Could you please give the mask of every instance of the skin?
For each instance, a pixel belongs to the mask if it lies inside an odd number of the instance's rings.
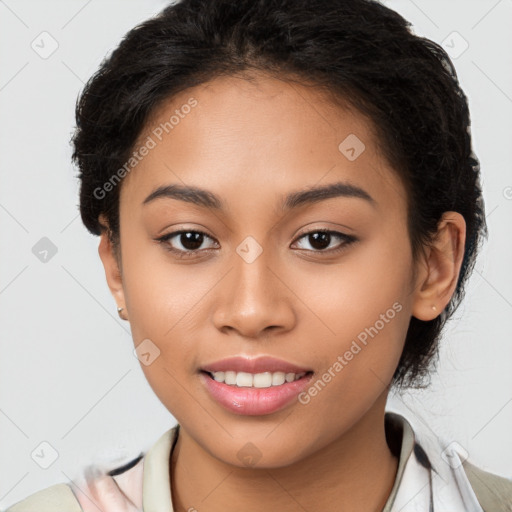
[[[110,290],[131,326],[135,345],[149,338],[161,352],[151,365],[140,365],[154,392],[182,426],[170,467],[174,510],[274,510],[375,511],[384,507],[395,479],[398,462],[385,441],[384,412],[389,386],[400,357],[411,315],[426,321],[438,316],[454,292],[463,254],[466,227],[462,215],[447,211],[440,222],[436,240],[414,263],[408,238],[406,192],[398,176],[378,151],[371,123],[360,114],[335,105],[317,90],[260,74],[254,82],[226,76],[183,92],[160,106],[140,136],[143,140],[192,96],[199,102],[123,181],[120,196],[120,251],[117,255],[105,231],[98,246]],[[227,411],[211,398],[198,376],[199,367],[225,357],[271,355],[314,370],[314,381],[348,350],[353,340],[398,301],[402,308],[335,377],[305,405],[295,401],[280,411],[268,415],[244,416]],[[290,192],[341,181],[364,188],[375,203],[356,197],[333,197],[283,213],[279,208],[283,197]],[[157,187],[174,183],[199,186],[221,197],[226,210],[216,211],[171,198],[160,198],[143,206],[144,199]],[[182,228],[205,231],[208,235],[192,257],[180,259],[154,239]],[[305,234],[323,228],[355,236],[358,240],[349,244],[334,236],[323,254]],[[253,237],[264,251],[249,265],[235,250],[248,235]],[[352,162],[337,147],[351,133],[365,143],[365,150]],[[262,456],[255,466],[247,467],[236,455],[248,441],[254,444]],[[179,236],[167,242],[177,249],[187,250]],[[331,250],[343,246],[338,254]]]

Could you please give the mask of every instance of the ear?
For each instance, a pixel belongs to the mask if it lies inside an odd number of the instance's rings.
[[[107,283],[112,294],[118,306],[124,309],[118,314],[123,320],[128,320],[124,292],[120,259],[120,255],[117,255],[113,244],[110,238],[110,233],[108,224],[103,214],[99,218],[101,224],[105,227],[100,236],[100,243],[98,249],[99,255],[104,267]]]
[[[417,275],[413,306],[412,315],[420,320],[427,321],[434,319],[445,309],[455,291],[464,255],[466,232],[466,224],[462,215],[457,212],[450,211],[444,213],[438,224],[437,233],[431,246],[426,247],[419,263],[420,267]]]

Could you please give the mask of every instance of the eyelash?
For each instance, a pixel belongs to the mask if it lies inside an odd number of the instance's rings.
[[[312,234],[319,233],[326,233],[337,237],[343,240],[343,243],[334,249],[319,250],[301,249],[304,250],[320,254],[328,254],[330,255],[339,253],[346,249],[349,245],[358,240],[356,237],[332,230],[324,229],[318,229],[301,234],[294,242],[294,243]],[[186,258],[193,257],[202,250],[185,250],[176,249],[170,246],[169,240],[184,233],[197,233],[214,240],[208,234],[200,230],[181,230],[166,234],[154,240],[162,244],[163,244],[166,250],[173,253],[179,258]],[[206,249],[207,252],[214,249]]]

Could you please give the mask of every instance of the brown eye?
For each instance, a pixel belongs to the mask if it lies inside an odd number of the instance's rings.
[[[199,252],[203,249],[210,249],[213,247],[202,247],[206,240],[214,241],[210,236],[203,232],[194,230],[181,230],[179,231],[173,232],[156,239],[159,242],[165,245],[168,250],[184,256],[192,255]]]
[[[315,249],[322,250],[328,248],[330,244],[331,240],[331,234],[324,232],[315,232],[317,233],[312,233],[308,235],[308,240],[311,246]]]
[[[182,246],[187,250],[196,250],[200,248],[203,242],[204,236],[202,233],[196,232],[185,232],[178,235],[178,239]]]
[[[300,247],[298,248],[314,252],[323,252],[330,253],[342,250],[351,243],[357,240],[355,237],[334,231],[326,230],[317,230],[305,234],[299,237],[298,241],[304,240],[312,248],[304,247]],[[335,244],[334,248],[330,245],[334,242]],[[336,239],[339,242],[336,244]]]

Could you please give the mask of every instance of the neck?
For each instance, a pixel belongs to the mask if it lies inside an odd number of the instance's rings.
[[[384,425],[384,410],[386,397],[385,393],[354,426],[321,450],[294,464],[279,468],[241,468],[223,463],[206,452],[181,428],[170,466],[172,495],[175,512],[206,509],[210,512],[226,512],[238,510],[279,510],[284,512],[302,510],[342,511],[346,512],[381,511],[385,505],[394,483],[398,466],[398,459],[392,454],[387,443]]]

